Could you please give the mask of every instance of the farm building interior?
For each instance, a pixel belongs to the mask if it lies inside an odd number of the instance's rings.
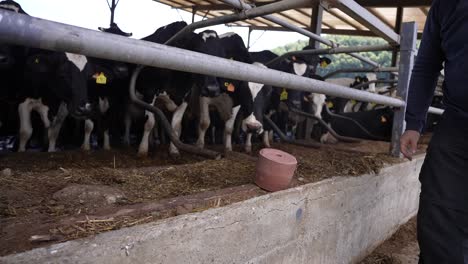
[[[0,262],[5,263],[96,263],[388,263],[408,245],[413,249],[404,258],[416,256],[413,218],[417,210],[420,185],[417,178],[431,134],[442,111],[442,73],[428,118],[428,127],[414,159],[410,161],[401,158],[398,141],[405,128],[406,97],[417,47],[432,0],[285,0],[279,1],[207,0],[156,0],[175,9],[192,13],[192,25],[175,21],[142,40],[130,38],[131,34],[118,28],[112,11],[110,26],[92,30],[35,18],[33,10],[22,10],[15,1],[5,0],[0,3],[0,74],[7,84],[2,86],[0,117]],[[258,183],[259,165],[266,147],[290,153],[297,162],[293,179],[281,191],[271,192]],[[310,39],[307,48],[279,54],[268,52],[249,52],[251,31],[294,31]],[[333,64],[333,54],[346,54],[362,62],[363,67],[344,68],[319,76],[318,68]],[[344,46],[327,39],[332,35],[378,37],[386,42],[378,45]],[[399,249],[386,250],[384,246],[370,254],[409,220],[409,236],[403,238]],[[244,40],[235,34],[217,34],[202,28],[221,24],[248,28],[248,39]],[[369,58],[364,52],[392,52],[391,61],[386,67]],[[356,78],[336,78],[341,73],[354,73]],[[117,10],[119,1],[108,2],[110,10]],[[276,166],[267,170],[274,174]],[[204,18],[195,22],[195,15]]]

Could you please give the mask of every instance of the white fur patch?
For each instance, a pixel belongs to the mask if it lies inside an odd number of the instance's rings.
[[[322,118],[321,115],[322,110],[325,103],[326,97],[324,94],[319,94],[313,93],[311,94],[312,98],[312,101],[315,107],[316,112],[314,113],[313,113],[315,117],[320,118]]]
[[[203,32],[203,33],[202,37],[205,42],[206,42],[207,39],[212,38],[217,38],[217,34],[213,32]]]
[[[261,123],[256,119],[253,113],[252,112],[249,116],[242,121],[242,127],[243,131],[247,131],[248,127],[251,126],[255,126],[259,128],[257,132],[259,134],[263,133],[263,127]]]
[[[296,75],[303,76],[305,73],[307,69],[307,64],[305,63],[293,63],[293,65],[294,71]]]
[[[236,33],[234,32],[229,32],[225,33],[219,36],[219,38],[223,38],[230,37],[234,35],[236,35]]]
[[[17,13],[19,13],[19,8],[17,6],[6,4],[0,4],[0,8],[8,9],[9,10],[13,11]]]
[[[252,82],[248,82],[248,84],[252,97],[252,98],[254,102],[258,94],[261,90],[263,88],[264,84],[256,83]]]
[[[99,98],[99,108],[101,113],[106,113],[110,107],[109,103],[108,98],[104,97],[103,99]]]
[[[87,58],[84,56],[79,54],[69,53],[65,53],[69,61],[73,63],[80,71],[84,71],[83,70],[87,63]]]
[[[369,81],[373,81],[377,80],[377,77],[375,73],[367,73],[366,76],[367,77]],[[376,84],[374,83],[370,84],[367,86],[369,87],[367,91],[369,92],[376,93]]]

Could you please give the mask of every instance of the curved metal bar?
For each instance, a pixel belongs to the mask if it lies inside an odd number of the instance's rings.
[[[129,96],[132,103],[149,111],[153,112],[161,123],[162,126],[172,142],[177,148],[183,151],[195,154],[209,158],[217,160],[221,158],[221,154],[217,152],[206,149],[201,149],[194,146],[182,143],[177,136],[173,130],[169,122],[161,110],[138,99],[136,95],[135,85],[139,74],[144,67],[140,65],[134,71],[132,75],[129,87]]]
[[[357,121],[351,118],[337,114],[331,112],[327,105],[323,106],[325,107],[327,114],[328,114],[333,117],[338,118],[339,118],[353,122],[356,126],[357,126],[368,136],[375,140],[385,141],[386,139],[376,136],[371,133]]]
[[[394,83],[398,83],[398,80],[374,80],[364,83],[362,83],[352,87],[352,88],[357,89],[359,89],[366,86],[370,84],[377,83],[388,83],[392,84]]]
[[[332,128],[320,118],[317,117],[309,113],[304,112],[294,108],[290,108],[289,111],[293,112],[293,113],[301,115],[308,118],[313,119],[319,122],[322,126],[326,128],[329,133],[334,137],[338,139],[340,141],[350,143],[357,143],[362,141],[362,140],[350,137],[342,136],[340,135]]]
[[[300,142],[295,140],[291,140],[287,138],[287,137],[270,118],[266,115],[264,115],[264,119],[273,129],[276,133],[280,136],[281,140],[287,143],[300,146],[306,147],[317,148],[321,148],[323,145],[319,143],[309,142]]]
[[[362,72],[394,72],[398,73],[398,67],[380,67],[376,68],[348,68],[337,70],[333,72],[329,73],[322,77],[325,79],[327,79],[331,77],[340,73]]]

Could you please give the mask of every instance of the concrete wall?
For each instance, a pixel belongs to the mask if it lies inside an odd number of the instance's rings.
[[[417,212],[419,191],[418,173],[424,158],[421,156],[412,161],[385,168],[377,175],[365,175],[358,177],[339,177],[255,198],[220,208],[211,209],[203,212],[179,216],[161,221],[105,233],[95,237],[68,242],[0,258],[0,263],[195,263],[332,263],[354,263],[366,255],[375,247],[388,237],[403,223]]]

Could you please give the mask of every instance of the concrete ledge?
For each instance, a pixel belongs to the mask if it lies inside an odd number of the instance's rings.
[[[81,239],[0,258],[0,263],[198,263],[353,263],[361,259],[416,213],[420,188],[418,175],[424,157],[420,156],[411,162],[406,162],[385,168],[377,175],[365,175],[358,177],[339,177],[251,199],[224,207],[207,210],[203,212],[179,216],[152,223],[100,234],[92,238]]]

